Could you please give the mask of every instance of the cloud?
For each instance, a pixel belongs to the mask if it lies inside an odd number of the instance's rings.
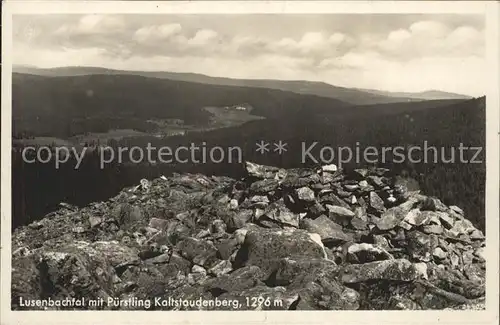
[[[258,25],[258,18],[240,17],[230,22],[235,17],[208,17],[153,16],[88,15],[76,17],[25,18],[24,23],[17,23],[14,33],[15,63],[33,64],[45,67],[71,65],[101,66],[118,69],[145,70],[160,70],[201,73],[212,75],[240,78],[265,78],[317,80],[345,86],[406,91],[418,91],[432,88],[478,95],[482,92],[478,71],[484,71],[484,58],[485,36],[483,26],[465,18],[441,19],[437,15],[417,16],[406,20],[399,16],[389,24],[382,20],[375,24],[376,17],[370,18],[365,25],[358,23],[360,14],[342,22],[350,28],[343,28],[341,23],[335,28],[326,27],[332,18],[324,16],[318,24],[315,19],[301,25],[300,17],[291,19],[282,30]],[[290,18],[277,15],[273,25]]]
[[[55,31],[55,35],[69,36],[80,35],[107,34],[115,33],[124,29],[126,26],[125,22],[121,17],[108,15],[100,15],[95,14],[91,15],[86,15],[82,17],[78,20],[76,24],[72,23],[65,24],[60,27]]]
[[[182,25],[175,23],[171,24],[165,24],[154,26],[141,27],[134,32],[133,37],[134,40],[140,43],[154,42],[163,41],[168,39],[175,35],[179,35],[182,30]]]
[[[388,41],[397,44],[403,42],[404,42],[412,37],[412,35],[408,30],[402,29],[397,29],[399,30],[391,31],[389,34],[387,38]]]
[[[159,54],[174,56],[197,56],[201,57],[209,55],[221,54],[222,38],[216,31],[209,29],[199,29],[193,32],[186,30],[178,23],[172,23],[161,25],[142,27],[135,31],[132,38],[136,44],[130,44],[134,49],[134,53],[139,56],[148,57],[155,56]]]
[[[16,58],[16,64],[27,65],[32,65],[35,57],[36,66],[45,67],[74,66],[88,66],[90,62],[97,64],[106,64],[108,60],[106,58],[106,51],[100,48],[70,49],[72,48],[55,49],[34,49],[23,45],[19,45],[13,48],[13,54]]]
[[[453,53],[470,53],[478,56],[484,54],[485,39],[485,35],[484,31],[481,32],[472,27],[468,26],[461,26],[456,29],[451,33],[447,37],[446,41],[449,48],[454,50]]]
[[[212,30],[207,29],[204,29],[197,31],[193,38],[189,39],[188,42],[190,45],[201,46],[206,45],[212,43],[216,41],[218,37],[218,33]]]
[[[319,66],[320,68],[333,69],[355,69],[358,74],[361,69],[368,69],[375,65],[379,65],[381,61],[381,56],[378,52],[372,51],[351,51],[341,56],[334,58],[329,58],[322,60]]]
[[[440,22],[432,21],[420,21],[410,25],[409,28],[413,35],[431,36],[435,38],[439,38],[444,36],[449,33],[449,28],[444,24]]]
[[[296,56],[312,55],[329,57],[327,56],[337,56],[344,53],[355,45],[355,40],[351,37],[345,34],[338,32],[333,33],[329,35],[321,32],[308,32],[303,34],[301,38],[297,40],[287,37],[275,42],[268,40],[268,48],[275,52],[284,52]]]
[[[479,56],[484,55],[484,31],[479,31],[475,28],[470,26],[462,26],[452,29],[442,23],[430,21],[421,21],[412,24],[406,29],[399,29],[389,32],[386,38],[374,45],[378,50],[392,57],[404,60],[410,60],[419,57],[467,57],[471,55]]]
[[[243,34],[233,33],[229,27],[224,30],[204,27],[193,28],[192,24],[186,27],[178,21],[138,24],[136,28],[122,16],[110,15],[86,15],[73,22],[66,22],[52,32],[44,31],[43,35],[51,35],[52,38],[36,33],[42,45],[59,47],[82,48],[99,47],[113,55],[135,55],[149,57],[160,54],[172,56],[192,56],[221,55],[226,57],[241,56],[253,57],[257,55],[274,54],[293,57],[312,57],[317,64],[327,59],[336,63],[335,58],[345,62],[342,66],[361,66],[353,60],[361,53],[377,52],[398,60],[410,60],[417,57],[428,56],[436,57],[480,55],[484,54],[484,31],[465,25],[451,27],[442,22],[427,19],[410,23],[383,34],[378,34],[369,30],[353,35],[341,31],[321,30],[304,31],[300,34],[288,35],[281,37],[269,36],[265,33],[259,34]]]

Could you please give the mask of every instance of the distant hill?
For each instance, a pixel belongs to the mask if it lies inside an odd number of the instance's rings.
[[[437,99],[469,99],[469,97],[461,95],[437,91],[433,91],[421,93],[394,93],[375,90],[348,88],[335,86],[322,82],[304,81],[298,80],[294,81],[278,80],[248,79],[235,79],[209,76],[200,74],[189,73],[131,71],[127,71],[115,70],[97,67],[63,67],[47,69],[34,68],[30,66],[14,66],[13,71],[19,73],[47,76],[65,77],[103,74],[108,75],[133,75],[156,78],[198,83],[213,85],[247,87],[273,89],[294,92],[293,93],[314,95],[325,97],[334,98],[350,104],[359,105],[391,103]]]
[[[460,94],[453,93],[436,90],[431,90],[420,92],[413,93],[407,92],[390,92],[377,90],[363,89],[359,90],[363,91],[378,95],[399,98],[403,97],[408,98],[415,100],[429,100],[452,99],[471,99],[472,97]]]
[[[225,147],[238,145],[243,148],[245,159],[265,164],[293,168],[302,167],[303,143],[308,148],[314,141],[318,143],[311,152],[313,156],[319,159],[321,155],[320,149],[327,147],[333,148],[334,163],[338,162],[337,149],[345,147],[351,148],[352,158],[349,162],[342,165],[347,168],[357,168],[365,162],[362,152],[367,147],[377,148],[379,160],[382,148],[393,148],[399,146],[416,146],[422,149],[412,154],[413,159],[423,159],[424,141],[431,147],[435,147],[436,153],[432,150],[428,150],[428,160],[414,163],[407,160],[403,163],[391,163],[390,154],[384,166],[396,171],[408,169],[415,173],[422,190],[426,193],[443,198],[447,204],[453,204],[463,206],[469,219],[484,230],[485,196],[485,118],[486,114],[485,97],[480,98],[464,101],[428,101],[424,103],[409,103],[400,111],[388,109],[393,104],[386,104],[369,107],[373,113],[364,115],[367,111],[358,111],[361,107],[352,107],[345,111],[354,112],[341,117],[334,113],[300,120],[287,120],[282,123],[271,120],[254,121],[237,128],[221,129],[199,135],[195,134],[182,138],[168,140],[169,145],[174,146],[178,143],[198,143],[204,141]],[[270,142],[281,140],[287,143],[287,152],[281,155],[274,154],[262,155],[255,151],[255,143],[262,140]],[[460,160],[458,149],[461,145],[468,147],[483,147],[481,154],[473,159],[484,163],[466,163]],[[477,150],[468,150],[463,153],[467,159],[472,159]],[[454,155],[454,163],[441,162],[449,159]],[[356,156],[356,147],[361,153],[359,162]],[[331,155],[327,149],[324,153],[327,160]],[[132,144],[141,146],[141,138]],[[438,155],[437,162],[434,162],[434,155]],[[344,153],[344,158],[349,155]]]
[[[52,136],[65,138],[87,132],[105,132],[111,129],[131,129],[148,132],[157,126],[148,121],[152,119],[180,119],[189,125],[209,126],[214,115],[205,107],[224,107],[247,103],[253,107],[251,114],[263,118],[281,118],[285,116],[298,119],[307,119],[312,113],[341,112],[350,105],[337,99],[296,93],[274,89],[213,85],[132,75],[104,74],[94,74],[73,76],[51,77],[39,75],[14,73],[12,81],[13,104],[13,129],[14,135],[25,132],[38,136]]]
[[[447,99],[375,104],[353,104],[334,98],[259,87],[246,87],[183,81],[169,78],[136,75],[97,69],[91,74],[87,69],[78,75],[58,76],[70,73],[65,68],[31,73],[13,73],[13,132],[28,131],[38,136],[66,138],[76,134],[103,132],[112,129],[131,129],[147,133],[156,126],[150,119],[181,119],[187,124],[207,125],[217,113],[232,121],[247,118],[244,114],[263,117],[236,127],[221,128],[207,132],[189,132],[184,135],[162,138],[141,135],[122,139],[116,145],[130,147],[137,145],[144,148],[148,142],[154,147],[187,145],[204,142],[224,148],[235,146],[242,148],[245,159],[261,163],[289,168],[303,167],[301,160],[302,144],[319,143],[313,154],[318,157],[320,148],[328,146],[334,149],[344,146],[352,148],[372,146],[378,148],[394,146],[421,145],[424,140],[435,147],[448,149],[445,153],[448,158],[451,147],[458,148],[460,144],[485,147],[485,99]],[[74,204],[86,204],[107,199],[123,187],[137,184],[141,178],[157,177],[180,171],[229,176],[239,178],[241,165],[236,163],[132,165],[120,164],[103,171],[91,163],[83,165],[88,169],[75,171],[71,168],[55,171],[50,164],[29,165],[19,160],[13,166],[14,193],[18,193],[13,213],[36,216],[46,213],[62,201]],[[463,206],[468,218],[484,230],[485,164],[445,163],[391,164],[389,159],[387,167],[397,171],[403,168],[410,169],[417,175],[423,192],[443,198],[446,204]],[[255,143],[262,140],[272,143],[281,140],[288,144],[286,152],[282,155],[273,152],[263,155],[255,151]],[[252,107],[251,112],[236,112],[237,107]],[[358,166],[354,158],[349,168]],[[231,114],[221,111],[228,106]],[[194,78],[200,76],[185,74]]]

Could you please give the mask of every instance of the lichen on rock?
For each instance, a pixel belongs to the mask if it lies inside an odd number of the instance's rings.
[[[81,209],[64,207],[41,220],[15,230],[12,236],[12,309],[30,309],[19,305],[20,299],[108,298],[129,299],[179,298],[188,299],[234,299],[242,303],[241,309],[333,310],[380,309],[479,309],[485,295],[485,235],[473,226],[458,206],[445,206],[439,199],[415,192],[399,195],[388,175],[388,170],[374,168],[358,169],[350,174],[332,165],[321,168],[283,169],[246,162],[247,175],[243,180],[187,174],[144,181],[105,202],[95,203]],[[247,306],[245,297],[260,297],[283,302],[272,306]],[[154,309],[196,309],[200,307],[159,306]],[[96,309],[124,309],[105,305]]]

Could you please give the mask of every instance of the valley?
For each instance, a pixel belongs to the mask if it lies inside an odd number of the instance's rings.
[[[14,227],[38,218],[55,209],[61,201],[81,206],[111,197],[124,187],[136,184],[143,178],[152,178],[184,172],[197,172],[209,175],[223,175],[240,178],[244,169],[238,162],[206,163],[133,164],[129,161],[108,164],[104,169],[99,168],[99,157],[94,154],[87,155],[79,170],[75,171],[71,161],[57,171],[47,164],[25,164],[20,157],[20,150],[27,145],[69,146],[108,145],[115,148],[124,147],[168,146],[172,148],[204,143],[225,148],[232,146],[241,148],[244,160],[286,168],[304,167],[300,159],[301,143],[319,142],[318,147],[325,146],[355,148],[420,145],[425,141],[435,146],[449,148],[461,145],[485,147],[485,97],[472,99],[452,97],[446,99],[393,101],[396,97],[387,96],[387,102],[378,103],[369,96],[359,99],[365,93],[355,90],[358,104],[334,98],[315,95],[323,88],[317,85],[293,91],[271,88],[221,84],[220,80],[198,78],[200,82],[196,82],[122,73],[105,73],[100,70],[93,74],[47,72],[32,74],[15,72],[13,76],[13,146],[18,149],[13,156],[13,185]],[[444,198],[446,204],[462,206],[477,227],[484,230],[484,216],[485,170],[483,149],[482,164],[407,163],[402,164],[386,161],[377,164],[395,171],[409,170],[426,193]],[[288,151],[280,155],[273,153],[262,155],[255,151],[255,144],[262,140],[270,142],[281,140],[288,144]],[[367,163],[353,161],[344,167],[351,170]]]

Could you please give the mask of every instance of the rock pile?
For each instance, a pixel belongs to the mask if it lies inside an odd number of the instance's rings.
[[[349,310],[468,308],[471,304],[480,305],[485,295],[485,236],[467,220],[460,208],[443,204],[440,200],[394,185],[388,169],[377,168],[343,171],[332,165],[309,169],[282,169],[246,162],[247,176],[243,180],[187,174],[141,182],[137,187],[126,189],[110,200],[79,209],[66,205],[43,219],[14,231],[12,241],[12,305],[14,309],[25,309],[19,299],[60,299],[70,298],[136,300],[154,299],[215,300],[239,301],[238,309]],[[235,309],[235,306],[209,307],[170,304],[162,306],[152,306],[147,309]],[[132,305],[110,306],[104,305],[96,309],[145,309]]]

